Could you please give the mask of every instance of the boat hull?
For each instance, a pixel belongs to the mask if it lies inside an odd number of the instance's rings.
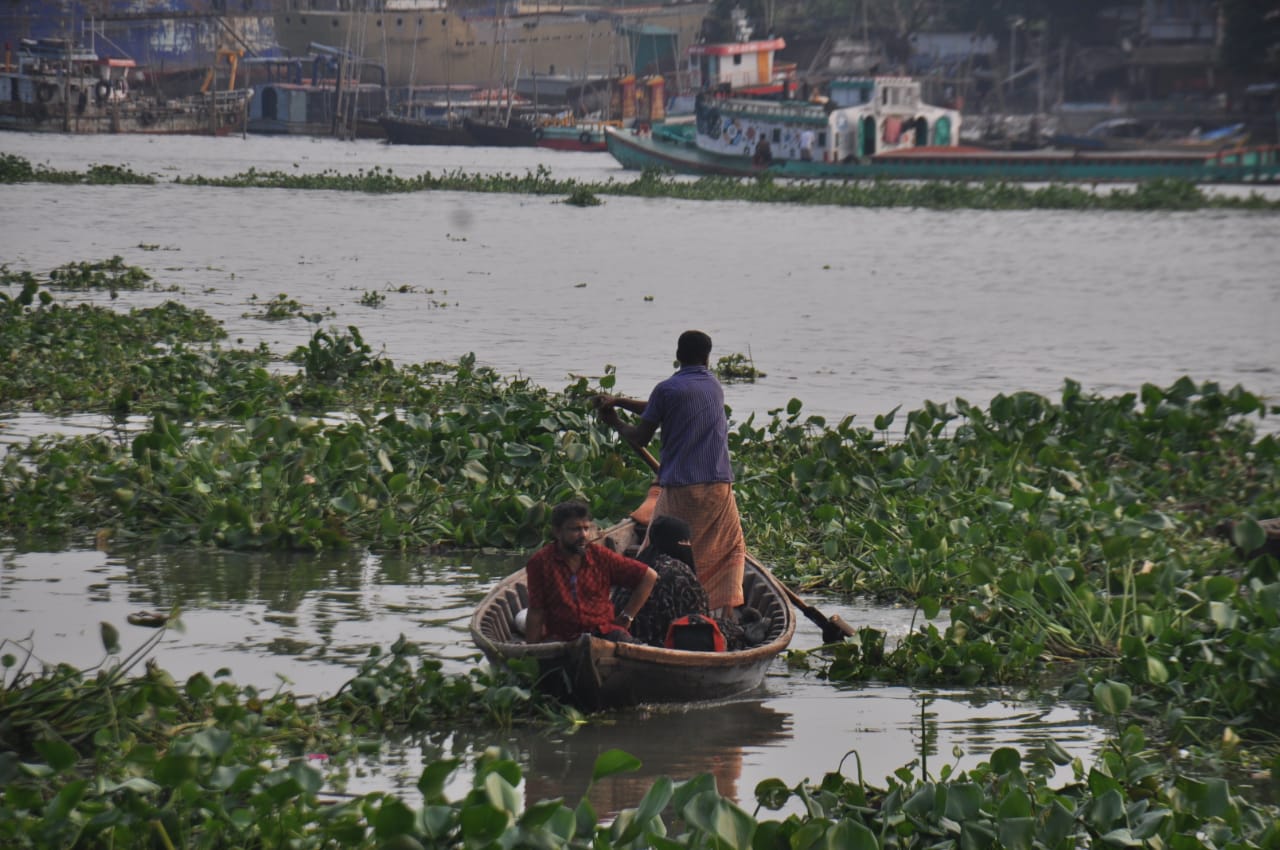
[[[1154,179],[1176,179],[1199,183],[1280,183],[1280,147],[1243,148],[1209,154],[1149,152],[1097,153],[1042,151],[1002,152],[955,148],[927,148],[846,163],[811,162],[788,160],[765,166],[754,165],[748,157],[712,154],[697,148],[691,138],[684,142],[655,129],[651,134],[611,129],[607,133],[608,150],[627,169],[655,169],[687,174],[829,180],[938,180],[1036,182],[1138,182]]]
[[[470,146],[476,144],[475,140],[462,124],[448,124],[423,121],[387,115],[380,117],[379,122],[389,143],[409,145]]]
[[[540,147],[558,150],[589,152],[604,152],[608,149],[603,126],[549,126],[540,128],[535,131],[535,144]]]
[[[132,99],[123,103],[97,106],[88,98],[83,106],[75,102],[68,105],[58,100],[47,102],[0,101],[0,129],[28,132],[66,133],[70,134],[221,135],[242,134],[246,129],[248,92],[240,91],[161,102],[150,99]]]
[[[462,121],[466,131],[474,140],[474,144],[481,146],[502,147],[529,147],[534,146],[536,139],[534,128],[522,122],[514,121],[507,124],[500,124],[466,118]]]
[[[758,561],[748,556],[744,578],[745,602],[771,620],[770,632],[764,644],[738,652],[693,652],[634,644],[621,644],[585,635],[571,642],[526,643],[513,628],[516,614],[528,606],[527,580],[523,569],[500,582],[478,607],[470,623],[471,636],[492,664],[504,664],[517,659],[533,659],[539,666],[539,687],[585,710],[599,710],[646,704],[694,702],[727,698],[759,687],[774,659],[788,647],[796,626],[794,613],[780,584]],[[634,550],[643,528],[628,519],[604,533],[609,545],[621,551]]]

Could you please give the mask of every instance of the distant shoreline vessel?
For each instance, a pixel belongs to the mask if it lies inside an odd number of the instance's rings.
[[[290,54],[306,54],[313,44],[326,44],[386,67],[388,86],[491,85],[509,84],[529,97],[540,80],[547,92],[564,87],[564,82],[616,77],[628,73],[647,73],[678,68],[686,49],[695,42],[711,5],[706,2],[620,6],[516,3],[495,11],[474,12],[448,8],[439,0],[370,0],[363,4],[338,0],[283,0],[283,8],[275,16],[275,38]]]
[[[279,0],[6,0],[0,4],[0,42],[12,53],[23,39],[69,39],[103,56],[132,60],[154,76],[202,71],[215,63],[220,49],[241,49],[248,55],[269,55],[275,47],[273,10]]]

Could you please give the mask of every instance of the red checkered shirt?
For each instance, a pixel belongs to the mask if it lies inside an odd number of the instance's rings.
[[[545,638],[551,640],[570,640],[597,627],[611,628],[615,616],[611,595],[612,586],[635,587],[649,570],[645,564],[618,554],[598,544],[589,544],[584,554],[582,566],[576,574],[572,574],[564,554],[556,543],[552,541],[532,556],[526,566],[529,595],[529,607],[544,611]]]

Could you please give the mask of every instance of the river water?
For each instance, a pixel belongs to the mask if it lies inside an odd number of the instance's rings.
[[[187,187],[164,183],[153,187],[4,186],[0,212],[0,263],[34,271],[117,255],[148,270],[165,291],[121,293],[117,307],[144,306],[175,297],[224,321],[232,340],[285,352],[307,341],[315,327],[300,319],[270,323],[258,318],[263,302],[285,293],[336,327],[357,326],[367,342],[402,363],[476,355],[479,362],[556,388],[614,365],[620,392],[640,396],[669,372],[679,331],[700,326],[716,340],[713,356],[746,353],[767,378],[725,389],[736,422],[800,400],[808,413],[870,426],[875,414],[960,398],[983,404],[997,393],[1030,390],[1056,397],[1067,377],[1108,396],[1187,375],[1280,398],[1280,376],[1269,343],[1280,320],[1280,220],[1274,214],[924,211],[811,208],[605,197],[601,207],[578,209],[554,198],[443,192],[392,195]],[[201,551],[132,555],[85,551],[32,552],[0,548],[0,639],[29,639],[40,659],[85,664],[99,661],[98,621],[121,625],[126,651],[151,634],[123,624],[128,612],[182,605],[185,631],[167,634],[154,657],[178,676],[227,668],[237,682],[330,694],[374,645],[387,646],[403,633],[459,671],[475,661],[465,622],[487,588],[521,563],[519,554],[402,559],[361,554],[286,557]],[[1102,735],[1080,705],[1020,701],[1016,695],[876,687],[840,688],[778,662],[762,692],[724,705],[622,713],[568,735],[515,734],[504,740],[527,767],[527,797],[580,796],[596,753],[621,746],[645,762],[640,774],[603,783],[592,795],[602,812],[633,804],[653,777],[714,771],[722,791],[746,800],[762,778],[816,779],[855,750],[872,782],[915,759],[933,771],[956,758],[967,767],[995,747],[1054,739],[1088,764]],[[263,170],[524,173],[539,167],[589,181],[634,179],[606,155],[530,150],[423,148],[304,139],[95,138],[6,134],[0,149],[59,169],[111,163],[164,177]],[[400,743],[363,769],[352,786],[412,788],[423,759],[475,745],[444,730],[423,740]],[[814,596],[822,611],[902,637],[913,628],[912,613]],[[0,444],[48,431],[76,432],[107,427],[93,416],[56,420],[21,414],[0,419]],[[794,647],[816,646],[817,630],[801,618]],[[359,303],[370,291],[386,296],[381,308]]]

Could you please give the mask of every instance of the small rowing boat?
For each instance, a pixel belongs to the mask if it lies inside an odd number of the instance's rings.
[[[526,643],[516,627],[516,615],[528,606],[527,578],[523,568],[496,585],[479,605],[470,622],[471,636],[492,664],[499,665],[515,659],[535,659],[539,666],[539,687],[587,711],[654,703],[691,702],[727,698],[759,687],[774,659],[789,646],[797,623],[785,589],[762,564],[748,554],[743,580],[745,604],[759,611],[770,623],[763,643],[744,650],[721,652],[699,652],[614,642],[586,635],[567,642]],[[630,518],[604,531],[598,542],[624,554],[635,555],[646,528]]]

